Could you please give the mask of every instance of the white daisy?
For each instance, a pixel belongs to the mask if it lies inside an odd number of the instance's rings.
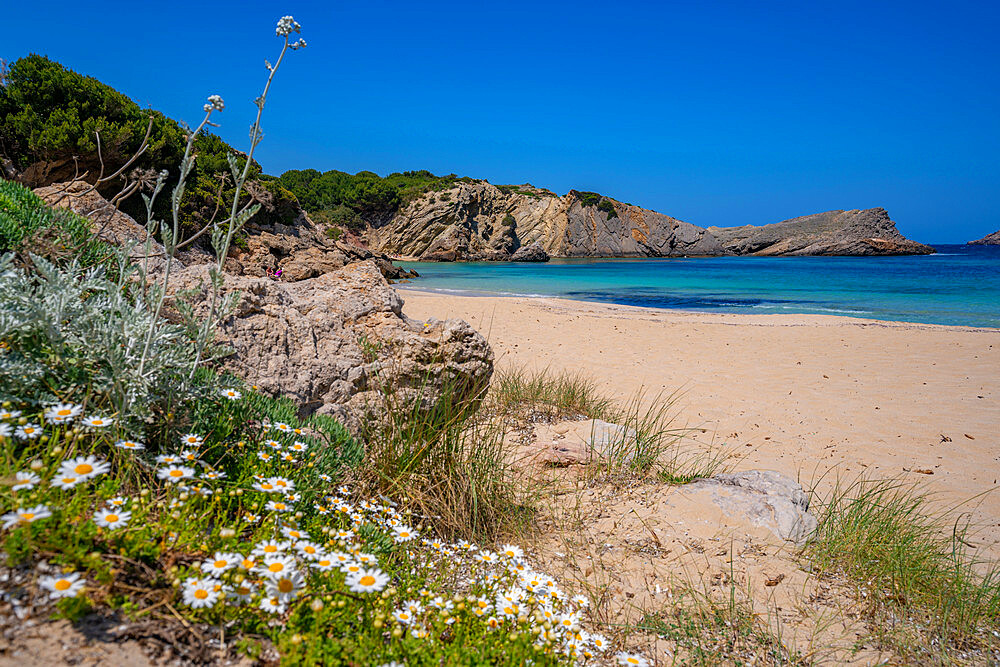
[[[223,397],[234,401],[240,399],[242,396],[241,392],[231,388],[221,390],[221,394]]]
[[[304,586],[304,578],[302,574],[298,572],[291,571],[283,576],[276,576],[268,580],[266,584],[266,589],[268,597],[277,597],[283,602],[287,602],[292,600],[299,595]]]
[[[75,597],[83,588],[85,584],[85,580],[81,579],[80,574],[74,572],[55,576],[44,576],[39,578],[39,586],[43,589],[49,591],[50,598],[54,599],[70,597]]]
[[[90,479],[110,471],[110,465],[103,461],[92,455],[87,456],[79,456],[73,459],[64,460],[60,465],[58,474],[66,476],[78,476],[85,479]]]
[[[375,567],[370,569],[363,569],[359,572],[349,574],[344,580],[350,591],[357,593],[379,592],[385,588],[390,578],[383,572]]]
[[[294,441],[289,447],[289,451],[299,452],[303,452],[307,450],[309,446],[305,443],[300,441]]]
[[[157,471],[157,477],[172,483],[176,483],[184,479],[192,478],[195,472],[192,468],[181,466],[168,466]]]
[[[118,496],[106,500],[105,504],[112,507],[123,507],[127,503],[129,499],[123,496]]]
[[[259,459],[266,462],[272,460],[273,456],[267,452],[261,451],[256,454],[257,455]]]
[[[416,532],[408,526],[404,525],[393,527],[394,535],[394,540],[399,543],[410,541],[418,536]]]
[[[243,559],[242,555],[236,553],[216,552],[213,557],[209,558],[202,562],[201,567],[202,571],[212,575],[220,575],[228,570],[239,566]]]
[[[42,433],[42,429],[36,424],[28,423],[18,427],[15,433],[15,437],[24,440],[32,440],[38,438]]]
[[[72,475],[67,475],[57,474],[51,481],[51,486],[62,489],[67,489],[72,488],[85,481],[84,477]]]
[[[203,437],[199,435],[193,433],[189,433],[184,435],[180,438],[182,445],[193,447],[199,447],[203,442]]]
[[[638,654],[623,652],[619,652],[615,656],[619,664],[631,667],[648,667],[649,663],[645,658]]]
[[[25,524],[49,517],[52,515],[50,510],[44,505],[38,505],[28,508],[18,508],[18,509],[0,516],[0,521],[3,521],[3,529],[9,529],[20,524]]]
[[[93,415],[84,418],[83,423],[87,426],[94,428],[104,428],[114,423],[115,419]]]
[[[94,521],[98,526],[111,529],[115,529],[126,526],[131,517],[131,513],[127,511],[111,510],[98,510],[94,516]]]
[[[145,449],[145,445],[139,441],[129,440],[120,440],[115,443],[115,447],[127,450],[133,450],[131,451],[141,450]]]
[[[20,417],[22,413],[21,411],[12,411],[0,410],[0,420],[12,420],[16,419]]]
[[[272,579],[289,575],[294,572],[295,559],[289,556],[277,555],[265,557],[260,565],[258,565],[258,569],[263,575]]]
[[[219,594],[218,592],[221,587],[221,582],[215,579],[209,578],[204,579],[193,579],[185,581],[183,586],[183,599],[184,603],[193,608],[207,608],[215,605],[218,600]]]
[[[33,488],[41,481],[38,475],[31,472],[17,472],[15,475],[15,479],[12,485],[12,489],[15,491],[22,490],[28,490]]]
[[[281,614],[285,612],[286,606],[278,597],[264,597],[259,604],[259,607],[266,612],[274,614]]]
[[[69,403],[61,403],[52,406],[45,412],[45,419],[50,422],[55,423],[67,423],[72,421],[82,410],[82,406],[76,405]]]

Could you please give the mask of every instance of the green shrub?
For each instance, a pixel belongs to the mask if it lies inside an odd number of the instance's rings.
[[[606,213],[609,219],[618,218],[618,213],[610,199],[604,198],[597,206],[598,210]]]

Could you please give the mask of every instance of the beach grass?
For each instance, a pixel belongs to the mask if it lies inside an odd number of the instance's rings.
[[[911,483],[895,479],[862,479],[836,484],[825,496],[815,496],[811,507],[818,520],[817,530],[805,550],[815,571],[839,576],[851,583],[864,607],[873,638],[881,645],[917,662],[934,658],[948,663],[956,655],[966,653],[999,656],[1000,642],[1000,569],[997,565],[978,561],[971,552],[970,524],[966,518],[935,509],[932,498]]]

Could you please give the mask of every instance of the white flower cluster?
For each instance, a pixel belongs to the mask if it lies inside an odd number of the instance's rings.
[[[276,35],[284,37],[290,35],[292,32],[299,33],[301,28],[300,24],[295,21],[292,16],[284,16],[278,21],[276,29]]]
[[[216,111],[223,111],[225,107],[224,100],[218,95],[212,95],[207,98],[208,102],[203,107],[204,112]]]

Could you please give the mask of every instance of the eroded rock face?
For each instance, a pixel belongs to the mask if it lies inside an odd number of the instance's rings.
[[[510,261],[517,262],[547,262],[550,258],[544,249],[536,242],[526,246],[522,247],[515,251],[510,257]]]
[[[455,389],[449,400],[467,400],[487,386],[493,370],[493,353],[484,337],[462,320],[418,322],[402,314],[403,301],[372,261],[363,261],[315,277],[287,283],[249,276],[226,275],[223,292],[239,291],[242,297],[236,310],[219,328],[217,341],[230,345],[236,352],[222,362],[227,369],[271,394],[289,396],[306,410],[334,414],[350,425],[376,400],[376,382],[392,386],[402,400],[419,399],[426,408],[435,404],[446,384]],[[178,272],[171,289],[197,289],[196,313],[205,313],[208,281],[208,266],[192,266]]]
[[[710,478],[698,480],[682,487],[684,493],[693,497],[702,496],[722,509],[726,514],[740,516],[755,526],[765,527],[782,539],[801,544],[815,531],[817,521],[809,512],[809,498],[799,484],[787,476],[771,471],[751,470],[741,472],[717,475]]]
[[[564,197],[529,185],[497,187],[483,181],[458,183],[447,191],[423,195],[398,212],[391,220],[370,230],[368,243],[378,250],[434,261],[510,260],[522,249],[537,243],[550,257],[645,257],[749,255],[886,255],[931,253],[934,249],[904,238],[884,209],[835,211],[805,216],[769,225],[705,229],[662,214],[591,193],[571,191]]]
[[[711,227],[707,230],[719,240],[728,252],[739,255],[782,255],[786,256],[805,255],[897,255],[930,254],[935,251],[932,247],[909,240],[900,233],[884,208],[874,208],[865,210],[833,211],[803,216],[764,226]]]
[[[1000,245],[1000,229],[998,231],[990,234],[980,239],[968,242],[967,245]]]

